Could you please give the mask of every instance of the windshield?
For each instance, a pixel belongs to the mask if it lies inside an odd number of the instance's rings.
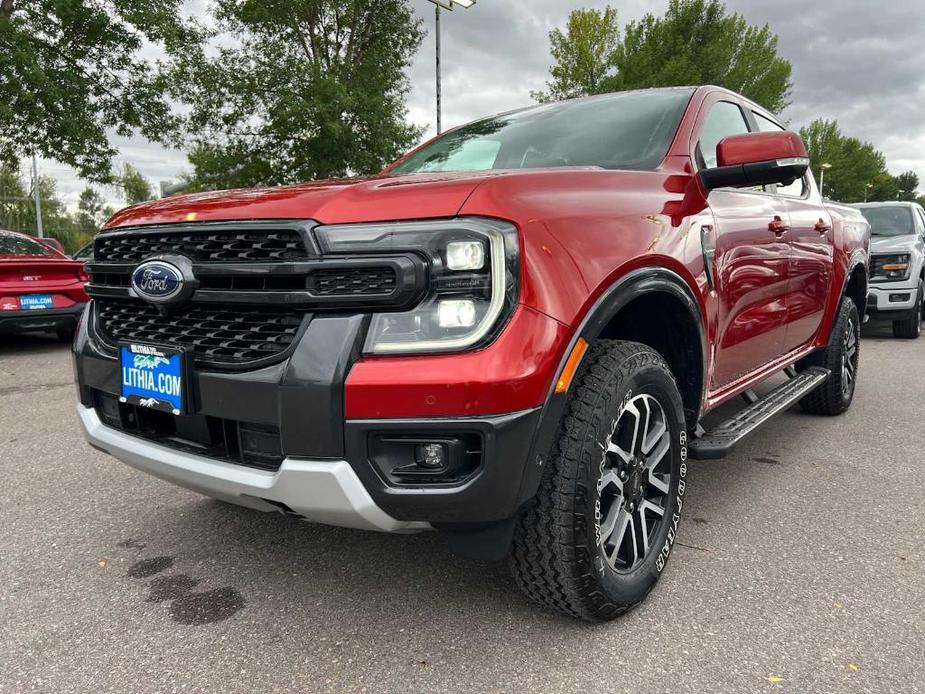
[[[29,238],[15,234],[0,231],[0,255],[34,255],[51,256],[55,255],[52,251],[35,241]]]
[[[915,234],[915,230],[911,208],[903,206],[882,206],[861,208],[861,212],[871,225],[871,236],[898,236]]]
[[[582,166],[593,166],[609,169],[652,170],[663,160],[693,89],[669,89],[618,93],[539,106],[481,120],[462,127],[429,144],[392,169],[392,173],[466,171]]]

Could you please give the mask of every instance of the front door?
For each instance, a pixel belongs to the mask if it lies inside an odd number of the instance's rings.
[[[772,190],[787,210],[790,220],[789,240],[791,248],[785,341],[785,351],[790,353],[811,341],[818,331],[825,315],[826,304],[831,293],[831,284],[833,280],[834,248],[831,215],[825,210],[820,194],[812,182],[811,175],[808,171],[804,177],[787,186],[773,185]],[[784,131],[784,127],[759,113],[752,112],[758,131]]]
[[[715,218],[714,278],[718,299],[718,319],[712,385],[714,390],[732,382],[781,356],[785,350],[785,341],[790,248],[787,237],[789,232],[786,211],[774,197],[766,194],[726,189],[711,191],[709,202]]]
[[[790,250],[788,234],[790,223],[786,206],[775,196],[761,189],[724,188],[711,191],[708,202],[714,216],[714,228],[706,232],[704,242],[714,245],[713,277],[718,303],[711,390],[718,390],[784,354]],[[720,97],[706,107],[694,155],[700,168],[716,166],[716,146],[724,137],[752,131],[740,105]]]

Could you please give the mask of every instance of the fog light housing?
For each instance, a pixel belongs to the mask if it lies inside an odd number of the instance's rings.
[[[448,458],[445,444],[434,442],[418,444],[415,449],[415,460],[416,464],[422,467],[430,469],[438,469],[445,466]]]
[[[911,297],[910,293],[891,293],[889,296],[889,302],[897,302],[908,301]]]
[[[368,452],[369,459],[389,484],[395,486],[458,483],[473,473],[481,465],[483,445],[480,435],[476,433],[453,433],[433,432],[418,436],[411,434],[376,432],[369,435]]]

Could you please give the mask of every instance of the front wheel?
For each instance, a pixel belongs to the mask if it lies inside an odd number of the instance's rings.
[[[681,398],[672,373],[660,355],[642,344],[600,340],[589,352],[574,383],[562,428],[537,494],[516,523],[510,563],[517,584],[532,600],[555,610],[592,621],[611,620],[640,603],[657,582],[675,542],[687,472],[686,430]]]
[[[801,361],[799,366],[821,366],[829,369],[830,375],[824,383],[800,400],[801,407],[807,412],[825,415],[837,415],[847,410],[852,403],[855,390],[859,358],[860,336],[860,321],[857,307],[852,299],[845,297],[842,301],[835,319],[827,346]]]
[[[894,337],[904,339],[916,339],[921,335],[921,330],[923,299],[923,285],[920,283],[917,289],[916,302],[912,313],[909,318],[903,320],[893,321],[892,325]]]

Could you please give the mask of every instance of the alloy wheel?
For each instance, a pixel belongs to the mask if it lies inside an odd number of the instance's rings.
[[[857,332],[853,319],[849,318],[847,322],[844,338],[842,357],[842,392],[845,397],[848,397],[852,391],[856,374],[858,355],[858,345]]]
[[[656,398],[648,394],[640,394],[630,400],[620,414],[604,452],[603,470],[597,486],[600,506],[597,542],[608,565],[617,572],[629,572],[649,554],[655,537],[666,519],[666,508],[671,479],[671,436],[664,410]]]

